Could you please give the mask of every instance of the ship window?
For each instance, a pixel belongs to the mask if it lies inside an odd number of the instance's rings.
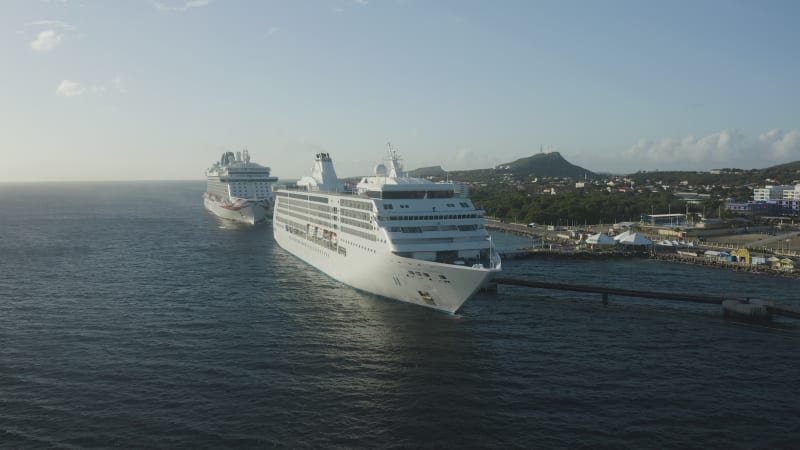
[[[384,203],[383,208],[388,210],[393,209],[393,205],[391,204],[385,204]]]
[[[425,191],[384,191],[382,198],[387,199],[406,199],[425,198]],[[372,192],[370,191],[367,195],[371,196]]]
[[[453,195],[453,191],[428,191],[427,194],[428,198],[451,198]]]
[[[469,207],[468,203],[464,202],[460,202],[460,205],[465,208],[468,208]]]

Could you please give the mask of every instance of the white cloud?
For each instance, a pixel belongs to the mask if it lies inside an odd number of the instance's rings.
[[[746,144],[744,136],[735,130],[725,130],[698,139],[691,135],[681,139],[677,139],[670,137],[664,137],[657,141],[642,140],[628,149],[625,153],[626,157],[636,160],[642,160],[652,163],[671,165],[675,163],[685,164],[690,163],[713,162],[724,162],[741,156],[744,151]]]
[[[39,20],[28,23],[29,26],[40,27],[46,27],[47,29],[40,31],[34,40],[30,42],[30,46],[34,51],[41,52],[46,52],[52,50],[60,44],[66,32],[76,31],[76,27],[66,22],[55,20]]]
[[[641,140],[613,159],[630,171],[642,169],[679,170],[704,170],[723,167],[760,168],[800,159],[800,131],[794,130],[787,133],[774,129],[760,135],[757,139],[748,137],[736,130],[725,130],[698,138],[692,135],[682,138],[664,137],[657,141]]]
[[[123,78],[119,75],[118,75],[110,81],[109,84],[112,88],[121,93],[125,93],[127,92],[126,85]]]
[[[485,169],[494,167],[502,163],[512,161],[519,158],[513,157],[505,158],[501,161],[497,154],[477,151],[470,148],[461,148],[453,154],[440,155],[438,160],[429,164],[431,165],[441,165],[443,169],[448,171],[459,170]],[[419,161],[423,164],[415,164],[415,167],[421,167],[426,161]]]
[[[68,23],[62,21],[56,20],[40,20],[38,21],[34,21],[29,23],[28,25],[33,26],[41,26],[45,27],[54,28],[67,31],[72,31],[76,30],[76,27]]]
[[[109,92],[117,92],[122,94],[127,93],[126,84],[122,76],[118,75],[106,83],[97,85],[93,85],[89,90],[92,94],[97,95],[101,95],[105,94]]]
[[[784,134],[781,130],[774,129],[759,135],[759,148],[776,160],[795,160],[800,159],[800,131],[794,130]]]
[[[181,0],[163,1],[153,0],[153,4],[157,9],[166,11],[183,12],[193,8],[203,7],[208,6],[211,2],[211,0]]]
[[[74,81],[68,80],[63,80],[59,85],[56,90],[56,94],[63,97],[72,97],[80,95],[84,92],[84,90],[79,83]]]
[[[30,43],[30,47],[35,51],[40,52],[47,52],[58,46],[62,38],[62,34],[57,33],[55,30],[46,30],[38,33],[37,37]]]

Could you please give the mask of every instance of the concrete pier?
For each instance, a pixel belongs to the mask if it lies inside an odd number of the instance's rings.
[[[772,315],[779,315],[796,319],[800,319],[800,307],[780,304],[770,301],[751,301],[747,299],[726,298],[722,297],[665,292],[657,292],[621,289],[597,286],[545,282],[504,277],[495,277],[494,282],[499,285],[508,285],[544,289],[601,294],[602,305],[608,305],[609,295],[625,297],[633,297],[663,300],[723,305],[723,312],[728,316],[734,316],[742,318],[761,321],[770,319]]]

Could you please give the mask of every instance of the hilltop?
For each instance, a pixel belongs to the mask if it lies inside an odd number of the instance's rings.
[[[455,171],[446,172],[441,166],[422,167],[408,172],[410,176],[432,179],[438,181],[448,178],[453,181],[490,182],[505,180],[523,181],[536,179],[571,178],[576,180],[591,179],[595,180],[613,178],[616,176],[594,172],[568,162],[558,151],[548,153],[539,153],[507,163],[500,164],[493,168]],[[692,185],[731,185],[736,186],[756,184],[798,184],[800,180],[800,160],[761,169],[748,169],[726,168],[706,172],[690,171],[642,171],[623,176],[639,185],[644,185],[656,182],[668,185],[675,185],[685,181]]]
[[[456,171],[446,172],[439,166],[427,167],[413,170],[408,173],[413,176],[436,179],[443,179],[449,175],[450,180],[461,181],[488,182],[500,178],[511,178],[519,180],[539,178],[559,178],[590,179],[599,178],[596,173],[570,163],[558,152],[538,153],[528,157],[518,159],[512,162],[500,164],[494,168]]]
[[[563,178],[573,178],[577,179],[590,178],[597,178],[596,174],[588,170],[570,163],[558,152],[552,152],[548,153],[538,153],[526,158],[522,158],[510,163],[498,165],[495,170],[511,174],[517,176],[528,175],[538,177]]]
[[[447,172],[440,166],[432,166],[430,167],[425,167],[412,170],[408,172],[409,176],[413,177],[422,178],[443,178],[447,176]]]

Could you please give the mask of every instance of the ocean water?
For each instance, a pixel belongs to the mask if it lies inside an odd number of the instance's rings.
[[[307,266],[275,245],[269,224],[253,227],[224,223],[202,208],[203,182],[0,184],[0,448],[417,448],[798,448],[800,444],[800,323],[784,319],[768,327],[724,321],[718,307],[615,298],[604,308],[598,296],[500,286],[497,293],[480,293],[453,316],[356,291]],[[505,276],[646,289],[771,298],[798,304],[798,280],[641,260],[576,261],[536,259],[504,262]],[[521,238],[496,235],[498,247],[525,244]]]

